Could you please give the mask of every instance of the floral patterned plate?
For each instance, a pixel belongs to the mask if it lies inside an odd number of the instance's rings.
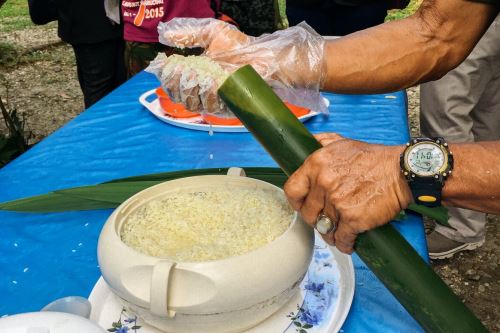
[[[326,245],[317,233],[314,255],[306,276],[301,285],[300,292],[278,311],[260,324],[244,332],[247,333],[267,333],[271,332],[296,333],[331,333],[338,332],[346,318],[351,305],[354,293],[354,271],[351,258],[335,249]],[[105,282],[101,277],[96,284],[89,297],[92,307],[91,319],[109,331],[119,333],[162,333],[161,331],[145,324],[141,319],[127,313],[118,297],[114,295]]]

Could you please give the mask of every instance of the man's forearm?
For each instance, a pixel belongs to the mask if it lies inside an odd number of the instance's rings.
[[[451,206],[465,208],[489,213],[500,214],[500,141],[496,142],[483,142],[463,144],[450,144],[450,149],[453,153],[454,159],[454,169],[451,177],[447,180],[443,190],[443,203],[447,206]]]
[[[438,78],[456,66],[467,56],[491,22],[498,10],[491,6],[462,0],[436,0],[424,2],[420,10],[414,15],[406,19],[381,25],[328,42],[325,49],[326,75],[323,85],[324,90],[346,93],[377,93],[393,91],[408,87],[418,83]]]

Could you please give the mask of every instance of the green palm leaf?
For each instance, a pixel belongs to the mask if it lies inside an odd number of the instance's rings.
[[[193,176],[210,175],[226,175],[229,168],[213,168],[211,169],[201,169],[149,174],[117,179],[96,185],[78,187],[60,190],[41,195],[0,203],[0,210],[24,212],[57,212],[114,208],[135,194],[147,188],[169,180]],[[265,167],[249,167],[244,169],[247,177],[258,179],[282,188],[288,178],[281,169]],[[444,207],[431,208],[410,204],[408,209],[435,219],[442,225],[449,226],[447,211]],[[405,219],[405,214],[401,214],[395,219],[400,220]]]
[[[68,189],[55,191],[54,193],[58,195],[65,195],[74,198],[80,198],[84,200],[90,200],[108,203],[118,205],[135,194],[145,189],[158,184],[162,182],[162,180],[158,180],[154,181],[132,181],[113,183],[107,183],[91,186],[87,186]]]
[[[78,210],[85,210],[114,208],[133,195],[147,188],[166,181],[186,177],[205,175],[223,175],[227,174],[228,168],[215,168],[211,169],[205,169],[189,170],[160,173],[137,176],[118,179],[96,185],[78,187],[54,191],[46,194],[0,203],[0,210],[16,211],[21,212],[58,212]],[[278,168],[267,168],[252,167],[245,168],[246,176],[268,182],[280,187],[282,187],[288,177]]]
[[[50,192],[51,193],[26,198],[7,202],[0,204],[0,210],[37,213],[58,212],[80,210],[88,210],[112,208],[116,207],[117,205],[113,203],[82,198]]]

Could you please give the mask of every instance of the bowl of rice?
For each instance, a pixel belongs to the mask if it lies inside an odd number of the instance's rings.
[[[240,332],[256,325],[274,313],[295,295],[308,268],[313,251],[314,233],[290,207],[281,189],[271,184],[255,179],[232,175],[209,175],[184,178],[166,182],[141,191],[120,205],[108,219],[101,232],[98,245],[98,261],[103,277],[111,289],[122,301],[125,308],[140,317],[147,323],[163,331],[185,333],[198,332],[211,333]]]

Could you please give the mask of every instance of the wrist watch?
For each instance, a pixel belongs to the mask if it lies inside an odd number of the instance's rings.
[[[400,157],[400,163],[401,171],[407,180],[414,199],[417,204],[423,205],[429,207],[441,206],[441,197],[442,189],[447,178],[451,174],[453,167],[453,157],[448,145],[444,139],[440,137],[432,138],[420,137],[418,138],[412,138],[403,152]]]

